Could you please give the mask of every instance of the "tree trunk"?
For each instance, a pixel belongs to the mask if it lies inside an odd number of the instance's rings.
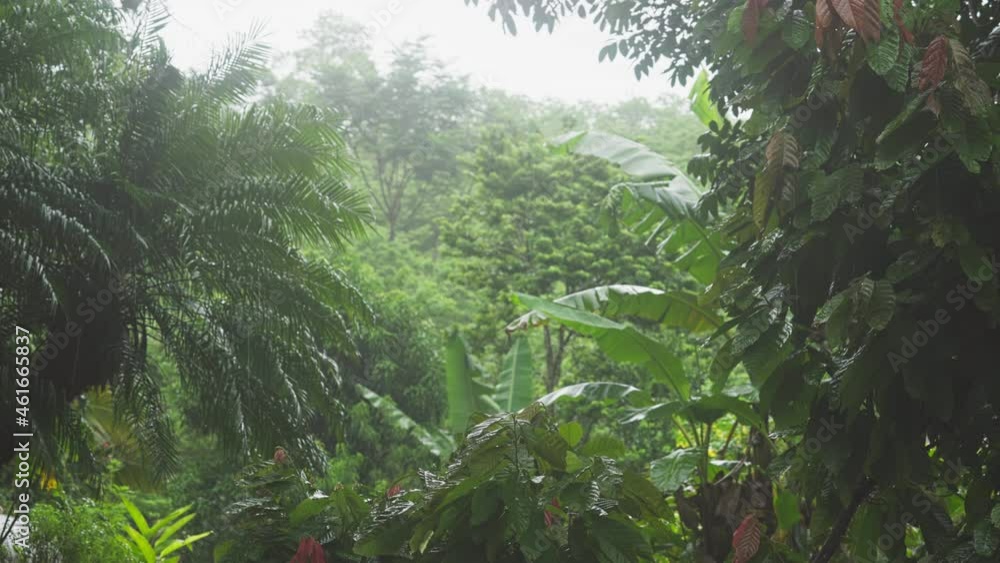
[[[550,325],[544,326],[544,341],[546,356],[546,372],[544,380],[546,392],[550,393],[558,387],[561,376],[562,363],[566,346],[569,341],[569,336],[564,327],[560,327],[554,341]]]

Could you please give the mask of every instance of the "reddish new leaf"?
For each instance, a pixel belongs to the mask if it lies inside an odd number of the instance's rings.
[[[299,547],[295,555],[289,563],[326,563],[325,556],[321,545],[312,537],[306,536],[301,539]]]
[[[902,12],[903,0],[894,0],[894,20],[902,36],[906,42],[912,45],[914,44],[914,37],[910,30],[906,28],[905,24],[902,18]]]
[[[922,61],[919,79],[919,88],[921,92],[937,86],[943,79],[947,68],[948,58],[948,39],[944,36],[939,36],[930,43],[926,50]]]
[[[751,514],[746,517],[735,531],[733,535],[732,545],[734,550],[734,558],[733,563],[746,563],[755,556],[760,547],[761,535],[761,527],[755,515]]]
[[[877,42],[880,37],[881,29],[880,0],[830,0],[834,9],[847,26],[857,31],[865,42]]]
[[[827,31],[833,26],[834,18],[834,14],[830,5],[830,0],[817,0],[816,7],[815,36],[816,42],[818,47],[822,47],[824,42],[824,38]]]
[[[391,498],[396,496],[400,494],[402,490],[401,486],[397,484],[389,488],[386,492],[386,497]]]
[[[546,527],[550,527],[558,521],[557,517],[552,513],[548,510],[545,510],[543,514]],[[562,508],[557,498],[552,498],[551,505],[557,508]]]
[[[767,4],[768,0],[747,0],[742,20],[742,31],[747,42],[752,43],[755,41],[759,30],[759,22],[761,14]]]

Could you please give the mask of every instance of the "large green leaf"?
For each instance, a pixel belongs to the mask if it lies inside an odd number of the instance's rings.
[[[639,409],[633,410],[622,422],[626,424],[636,423],[646,421],[650,422],[669,419],[684,409],[685,405],[678,401],[666,403],[661,403]]]
[[[529,405],[534,397],[534,371],[530,346],[527,337],[520,336],[514,339],[511,349],[505,355],[495,396],[495,400],[502,410],[508,412],[515,412]]]
[[[144,559],[148,563],[156,563],[157,557],[155,550],[146,537],[141,533],[130,526],[125,526],[125,532],[129,537],[135,549]]]
[[[160,519],[153,525],[151,527],[151,533],[155,534],[161,530],[170,526],[179,518],[188,512],[193,508],[193,505],[188,505],[177,509]]]
[[[586,398],[590,400],[619,399],[640,391],[635,387],[621,383],[609,382],[588,382],[569,386],[558,389],[542,397],[537,401],[545,405],[550,405],[564,398]]]
[[[719,129],[726,123],[724,118],[719,112],[716,106],[711,99],[709,82],[707,72],[703,69],[696,78],[689,93],[690,107],[692,111],[701,121],[705,125],[709,127],[714,123]]]
[[[517,301],[545,316],[548,320],[559,323],[579,333],[593,338],[603,352],[610,358],[620,362],[636,364],[644,367],[660,381],[666,384],[675,391],[679,398],[686,400],[690,394],[690,384],[685,375],[682,363],[674,354],[661,343],[656,341],[634,328],[586,311],[523,294],[516,294]]]
[[[658,251],[678,255],[674,264],[690,273],[695,279],[704,284],[711,283],[725,254],[722,245],[722,237],[705,226],[695,215],[695,209],[701,194],[691,181],[683,177],[676,177],[671,182],[643,184],[622,184],[614,187],[605,202],[602,213],[604,222],[614,231],[623,225],[638,234],[646,236],[648,243],[657,245]]]
[[[499,412],[501,409],[491,397],[493,389],[481,381],[482,370],[469,354],[465,342],[459,334],[453,333],[449,339],[446,350],[446,384],[448,404],[448,429],[455,434],[464,434],[470,417],[475,412]]]
[[[178,520],[164,530],[163,531],[156,540],[153,547],[158,550],[162,546],[182,528],[194,519],[197,515],[192,513]]]
[[[135,523],[140,533],[145,537],[151,537],[152,531],[146,519],[136,505],[126,498],[122,497],[122,502],[130,516]]]
[[[657,404],[632,411],[622,422],[626,424],[648,421],[655,421],[669,419],[677,414],[687,415],[703,423],[711,423],[728,414],[732,414],[742,423],[755,428],[764,430],[763,420],[759,414],[754,411],[752,404],[727,395],[714,395],[712,396],[699,397],[689,401],[675,401]]]
[[[624,172],[641,180],[649,180],[683,176],[683,172],[665,157],[656,153],[646,146],[623,137],[598,131],[574,131],[555,138],[551,142],[559,149],[578,154],[601,158],[621,167]]]
[[[666,292],[656,289],[646,287],[629,285],[610,285],[588,289],[559,298],[554,303],[598,314],[608,318],[617,319],[625,317],[634,317],[656,322],[671,327],[683,328],[692,332],[702,332],[718,329],[721,325],[721,321],[714,311],[699,304],[697,296],[689,292],[679,291]],[[542,324],[545,319],[544,315],[537,311],[532,311],[508,325],[508,332]]]
[[[684,485],[705,454],[703,449],[698,448],[676,450],[665,456],[652,462],[650,468],[650,479],[662,492],[671,493]]]
[[[794,493],[787,490],[780,490],[774,500],[774,507],[780,529],[785,530],[790,530],[801,521],[801,513],[799,509],[799,497]]]
[[[450,454],[454,449],[455,445],[453,439],[449,436],[437,429],[429,430],[413,420],[401,410],[390,400],[377,394],[363,386],[357,385],[358,393],[375,408],[381,411],[387,422],[400,429],[409,432],[434,455],[443,458]]]
[[[650,242],[673,230],[660,247],[684,253],[677,265],[688,270],[700,283],[710,283],[724,254],[720,246],[720,237],[708,231],[695,217],[695,211],[702,194],[696,183],[668,160],[642,144],[613,135],[597,132],[572,132],[554,140],[560,148],[581,154],[599,157],[621,166],[625,172],[642,182],[621,184],[613,187],[604,206],[604,220],[614,229],[623,224],[640,234],[647,234]],[[694,103],[704,112],[703,120],[716,121],[721,125],[724,120],[707,96],[707,76]]]
[[[605,214],[615,222],[620,222],[640,233],[655,233],[663,230],[668,222],[678,222],[691,217],[701,196],[700,192],[691,180],[683,176],[678,176],[672,180],[664,182],[634,183],[619,184],[612,189],[605,204]]]
[[[685,407],[685,411],[704,423],[710,423],[727,414],[732,414],[743,423],[763,431],[764,429],[763,419],[754,409],[752,404],[727,395],[714,395],[697,398]]]
[[[160,553],[161,558],[166,556],[183,548],[188,547],[200,540],[212,535],[212,531],[189,536],[182,540],[176,540],[173,542]]]

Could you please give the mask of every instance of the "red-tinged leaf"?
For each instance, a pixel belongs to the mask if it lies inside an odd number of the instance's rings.
[[[297,552],[289,563],[326,563],[325,556],[321,544],[312,537],[306,536],[301,539]]]
[[[389,488],[386,493],[386,498],[391,498],[397,496],[402,491],[402,487],[398,484]]]
[[[761,538],[761,527],[755,515],[751,514],[746,517],[735,531],[733,535],[734,563],[746,563],[755,556],[759,549]]]
[[[921,65],[921,69],[919,77],[919,88],[921,92],[934,87],[940,84],[944,77],[947,68],[948,58],[948,39],[944,36],[939,36],[930,43],[925,52]]]
[[[834,18],[834,14],[830,5],[830,0],[817,0],[816,7],[815,36],[816,42],[818,47],[822,47],[824,42],[826,31],[833,26]]]
[[[881,27],[880,0],[830,0],[834,9],[847,26],[857,31],[865,42],[877,42],[881,33]]]
[[[551,527],[558,520],[556,516],[546,509],[543,514],[546,527]],[[557,498],[553,498],[550,504],[557,508],[562,508]]]
[[[742,30],[746,41],[752,43],[755,41],[759,30],[759,22],[761,14],[767,4],[767,0],[747,0],[742,20]]]
[[[894,20],[904,40],[908,43],[912,45],[914,44],[914,37],[911,31],[906,27],[902,17],[902,12],[903,0],[894,0]]]

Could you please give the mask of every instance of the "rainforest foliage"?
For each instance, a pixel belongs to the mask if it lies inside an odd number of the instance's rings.
[[[535,101],[475,85],[437,61],[422,41],[401,45],[383,64],[359,24],[332,14],[318,18],[299,50],[274,63],[255,29],[233,39],[203,71],[180,71],[159,36],[171,16],[160,2],[0,0],[0,372],[4,513],[11,515],[18,471],[30,476],[31,538],[5,517],[0,559],[16,561],[259,562],[422,562],[987,563],[1000,557],[999,385],[991,362],[1000,334],[1000,238],[1000,5],[980,0],[714,0],[703,2],[580,0],[465,0],[514,35],[524,25],[552,31],[568,18],[585,18],[609,35],[594,57],[629,60],[641,80],[663,76],[690,91],[688,99],[634,100],[610,106]],[[13,457],[21,418],[30,418],[33,454],[27,471]],[[30,404],[17,398],[28,380]]]

